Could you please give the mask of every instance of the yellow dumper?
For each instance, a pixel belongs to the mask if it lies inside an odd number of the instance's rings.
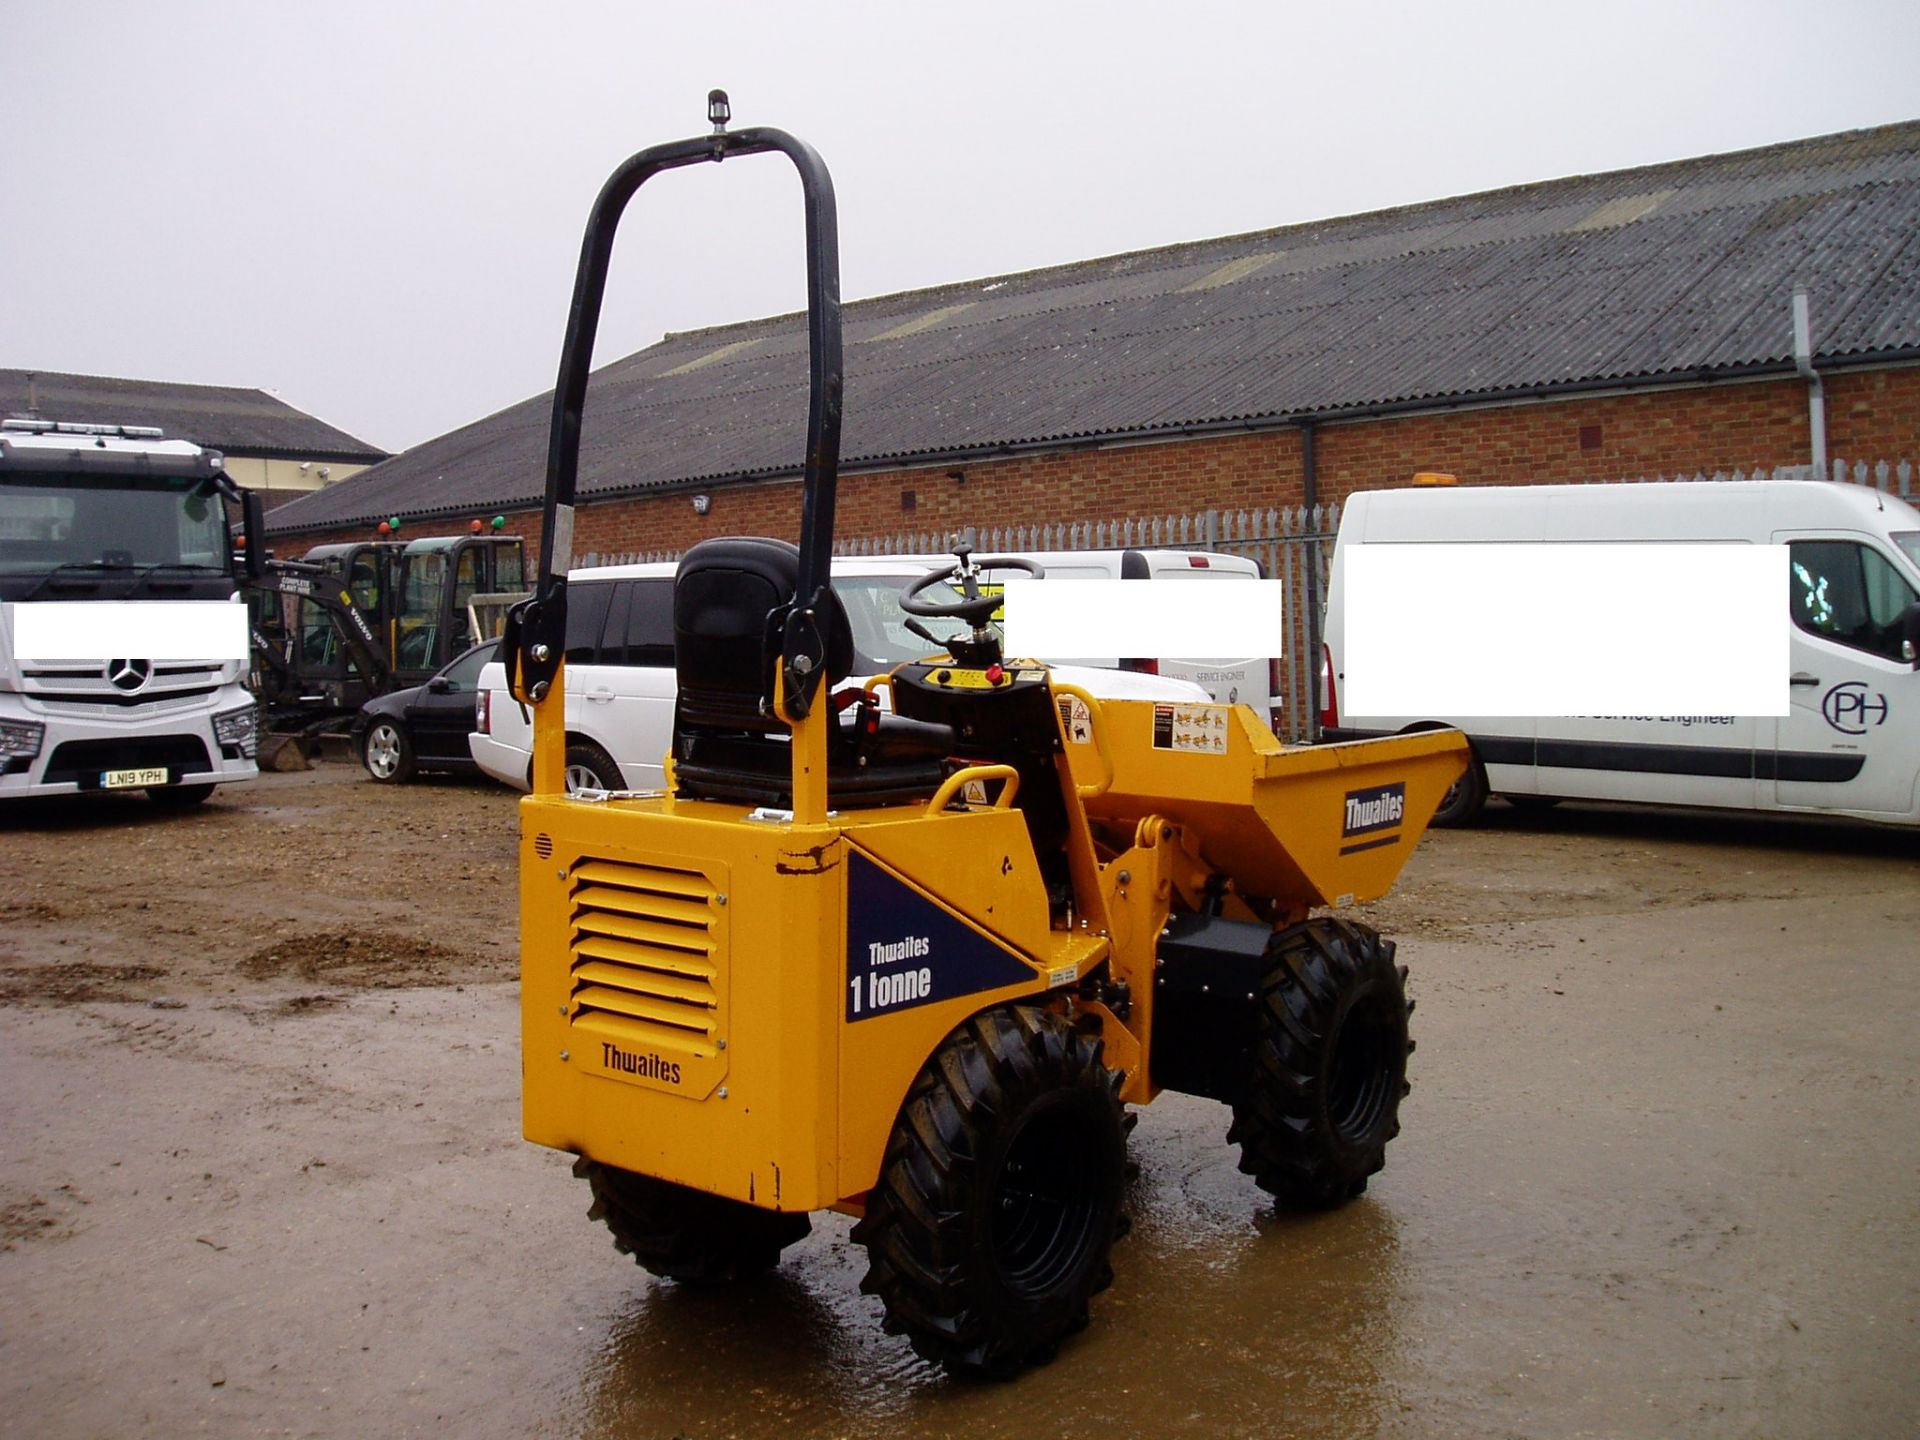
[[[1127,1106],[1172,1088],[1229,1103],[1243,1168],[1285,1204],[1327,1207],[1359,1192],[1382,1163],[1406,1082],[1408,998],[1392,945],[1359,923],[1311,914],[1384,894],[1466,759],[1452,731],[1329,747],[1284,748],[1247,707],[1104,699],[1054,681],[1044,665],[1002,657],[971,555],[911,585],[902,608],[955,629],[918,660],[860,688],[837,689],[853,662],[847,619],[827,581],[839,423],[840,353],[832,190],[815,152],[778,130],[726,130],[718,111],[714,134],[641,152],[608,181],[589,224],[557,391],[539,590],[511,619],[505,643],[515,695],[535,708],[535,788],[521,808],[524,1124],[527,1138],[571,1153],[618,1245],[654,1273],[688,1282],[726,1279],[770,1266],[822,1208],[853,1215],[888,1329],[946,1368],[1005,1375],[1046,1357],[1085,1322],[1121,1230]],[[696,545],[680,565],[673,604],[679,699],[665,792],[638,796],[567,795],[563,781],[565,585],[581,404],[614,224],[638,184],[662,169],[767,150],[786,154],[800,171],[807,212],[812,392],[801,543],[734,537]]]

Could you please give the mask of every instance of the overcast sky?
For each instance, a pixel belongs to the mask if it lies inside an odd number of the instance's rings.
[[[634,149],[702,132],[707,89],[731,91],[736,124],[775,124],[815,144],[832,168],[840,203],[843,293],[851,299],[1471,192],[1920,118],[1920,6],[1909,0],[1537,3],[1047,3],[849,3],[397,3],[219,4],[1,0],[0,366],[260,387],[381,447],[399,450],[551,387],[586,210],[606,174]],[[623,226],[595,362],[603,364],[677,331],[798,309],[805,303],[797,184],[784,160],[764,157],[662,177],[646,187]]]

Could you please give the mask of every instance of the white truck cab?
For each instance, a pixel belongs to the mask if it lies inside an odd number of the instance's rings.
[[[1492,793],[1522,806],[1572,798],[1830,814],[1904,825],[1920,824],[1920,513],[1903,499],[1860,486],[1813,480],[1410,489],[1357,493],[1343,512],[1332,569],[1326,627],[1324,739],[1350,739],[1453,724],[1469,735],[1476,761],[1434,823],[1466,823]],[[1779,621],[1790,629],[1790,712],[1783,716],[1631,715],[1540,717],[1351,714],[1343,703],[1347,556],[1354,546],[1449,543],[1705,542],[1785,545],[1791,562],[1787,611]],[[1526,596],[1488,596],[1489,613],[1528,602]],[[1711,631],[1714,616],[1675,617]]]
[[[78,608],[84,622],[94,602],[127,602],[165,627],[185,621],[185,607],[219,601],[237,608],[233,632],[244,637],[226,503],[239,495],[218,454],[147,428],[8,420],[0,430],[0,799],[140,789],[158,804],[187,805],[205,799],[216,785],[255,778],[256,715],[245,654],[155,658],[109,632],[94,651],[63,657],[23,654],[19,633],[33,606],[50,602]],[[135,611],[103,608],[98,613],[129,624]],[[256,502],[248,508],[249,533],[257,544]]]

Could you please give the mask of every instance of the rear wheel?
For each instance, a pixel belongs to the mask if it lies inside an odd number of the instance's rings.
[[[1284,1204],[1301,1208],[1328,1208],[1364,1191],[1369,1177],[1383,1167],[1385,1145],[1399,1132],[1398,1105],[1406,1090],[1409,1013],[1404,968],[1393,965],[1394,945],[1363,925],[1330,918],[1310,921],[1275,932],[1267,947],[1256,1038],[1242,1100],[1236,1104],[1229,1139],[1241,1145],[1240,1168]]]
[[[568,794],[584,789],[611,791],[624,788],[624,782],[616,763],[603,748],[591,741],[576,740],[569,743],[566,753],[565,787]]]
[[[372,778],[383,783],[404,783],[412,778],[416,765],[413,747],[406,733],[396,722],[383,719],[375,722],[368,731],[363,747],[363,761]]]
[[[774,1212],[581,1158],[573,1166],[573,1174],[588,1181],[594,1197],[588,1218],[603,1221],[614,1236],[615,1248],[655,1275],[690,1284],[712,1284],[759,1274],[776,1264],[782,1249],[811,1233],[808,1215]]]
[[[919,1355],[954,1371],[1004,1377],[1052,1357],[1061,1341],[1087,1324],[1090,1297],[1111,1283],[1110,1248],[1121,1228],[1125,1122],[1116,1093],[1121,1077],[1103,1067],[1099,1040],[1076,1033],[1061,1017],[1032,1007],[1002,1007],[975,1016],[950,1035],[915,1079],[889,1141],[882,1169],[853,1237],[867,1248],[870,1266],[861,1289],[882,1299],[888,1333],[905,1333]]]

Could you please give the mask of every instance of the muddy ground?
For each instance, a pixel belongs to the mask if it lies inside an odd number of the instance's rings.
[[[132,797],[0,813],[0,1432],[41,1437],[146,1435],[775,1436],[1850,1436],[1912,1434],[1920,1398],[1920,837],[1842,825],[1568,806],[1541,818],[1491,808],[1485,829],[1433,835],[1372,921],[1398,938],[1420,1003],[1405,1131],[1366,1197],[1331,1216],[1277,1216],[1235,1167],[1219,1106],[1172,1096],[1147,1109],[1134,1136],[1133,1229],[1089,1328],[1053,1365],[1000,1387],[944,1380],[880,1330],[844,1220],[827,1216],[767,1280],[707,1293],[652,1281],[612,1250],[565,1158],[518,1139],[513,796],[476,781],[380,789],[344,763],[222,791],[197,813],[166,815]]]

